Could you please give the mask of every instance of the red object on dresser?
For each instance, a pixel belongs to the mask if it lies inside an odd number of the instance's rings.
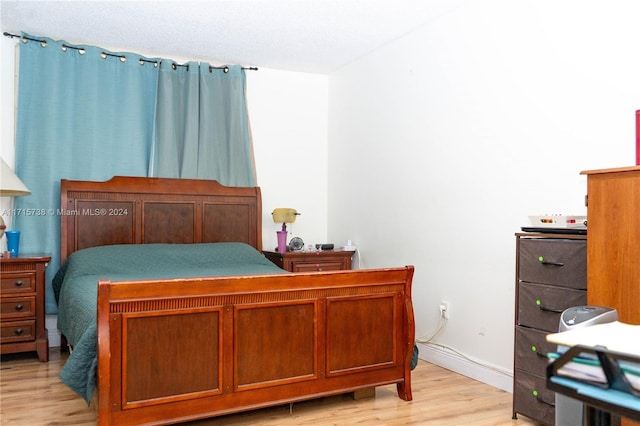
[[[636,110],[636,165],[640,165],[640,110]]]

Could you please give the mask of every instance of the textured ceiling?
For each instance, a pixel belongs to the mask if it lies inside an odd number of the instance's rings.
[[[1,30],[18,34],[22,31],[35,35],[64,40],[69,43],[93,45],[114,51],[129,51],[151,57],[158,56],[185,62],[189,60],[208,62],[215,64],[235,64],[314,73],[329,73],[404,35],[457,6],[462,0],[222,0],[200,1],[31,1],[1,0]]]

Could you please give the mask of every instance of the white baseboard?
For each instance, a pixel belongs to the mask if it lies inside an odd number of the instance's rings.
[[[511,393],[513,392],[513,375],[512,371],[506,371],[498,367],[492,367],[473,362],[457,353],[441,346],[427,345],[418,343],[419,354],[419,358],[426,361],[497,388],[505,391]]]
[[[61,334],[57,328],[57,315],[45,315],[45,326],[47,329],[48,335],[49,347],[61,347]]]

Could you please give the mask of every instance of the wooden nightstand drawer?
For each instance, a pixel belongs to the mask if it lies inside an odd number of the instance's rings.
[[[32,273],[6,273],[3,271],[1,279],[1,292],[3,296],[5,296],[10,293],[18,293],[35,292],[36,274]]]
[[[317,263],[309,262],[292,262],[292,268],[293,272],[303,272],[336,271],[343,269],[343,262],[335,261],[337,262],[315,262]]]
[[[26,320],[28,321],[3,322],[1,328],[0,343],[2,344],[18,342],[31,341],[35,340],[36,322],[35,320]]]
[[[26,297],[20,297],[2,298],[0,304],[0,318],[3,320],[7,320],[15,318],[35,317],[36,313],[36,296],[28,296]]]

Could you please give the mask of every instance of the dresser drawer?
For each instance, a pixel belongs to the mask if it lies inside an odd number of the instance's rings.
[[[20,293],[35,292],[36,290],[35,286],[36,276],[34,273],[9,273],[3,272],[1,278],[1,292],[3,296],[12,293]]]
[[[520,371],[516,371],[514,385],[514,411],[537,420],[545,424],[550,425],[555,424],[555,393],[547,389],[546,382],[546,378],[537,376]]]
[[[522,281],[556,285],[566,287],[578,289],[586,289],[586,240],[541,239],[523,238],[519,240],[519,266],[518,279]]]
[[[293,262],[292,267],[293,272],[304,272],[327,271],[338,271],[343,269],[343,263],[339,261],[333,262]]]
[[[522,370],[540,377],[546,377],[546,368],[549,363],[547,356],[548,352],[556,352],[557,346],[546,341],[547,332],[520,326],[517,326],[515,333],[515,369]]]
[[[28,296],[26,297],[18,297],[2,298],[0,304],[0,319],[5,320],[14,318],[35,317],[36,313],[36,296]]]
[[[520,282],[518,286],[517,304],[518,304],[516,324],[551,332],[557,332],[561,314],[564,310],[570,307],[586,305],[587,297],[586,291],[538,284]]]
[[[0,342],[1,344],[35,340],[36,320],[26,320],[24,321],[15,321],[2,323],[1,327]]]

